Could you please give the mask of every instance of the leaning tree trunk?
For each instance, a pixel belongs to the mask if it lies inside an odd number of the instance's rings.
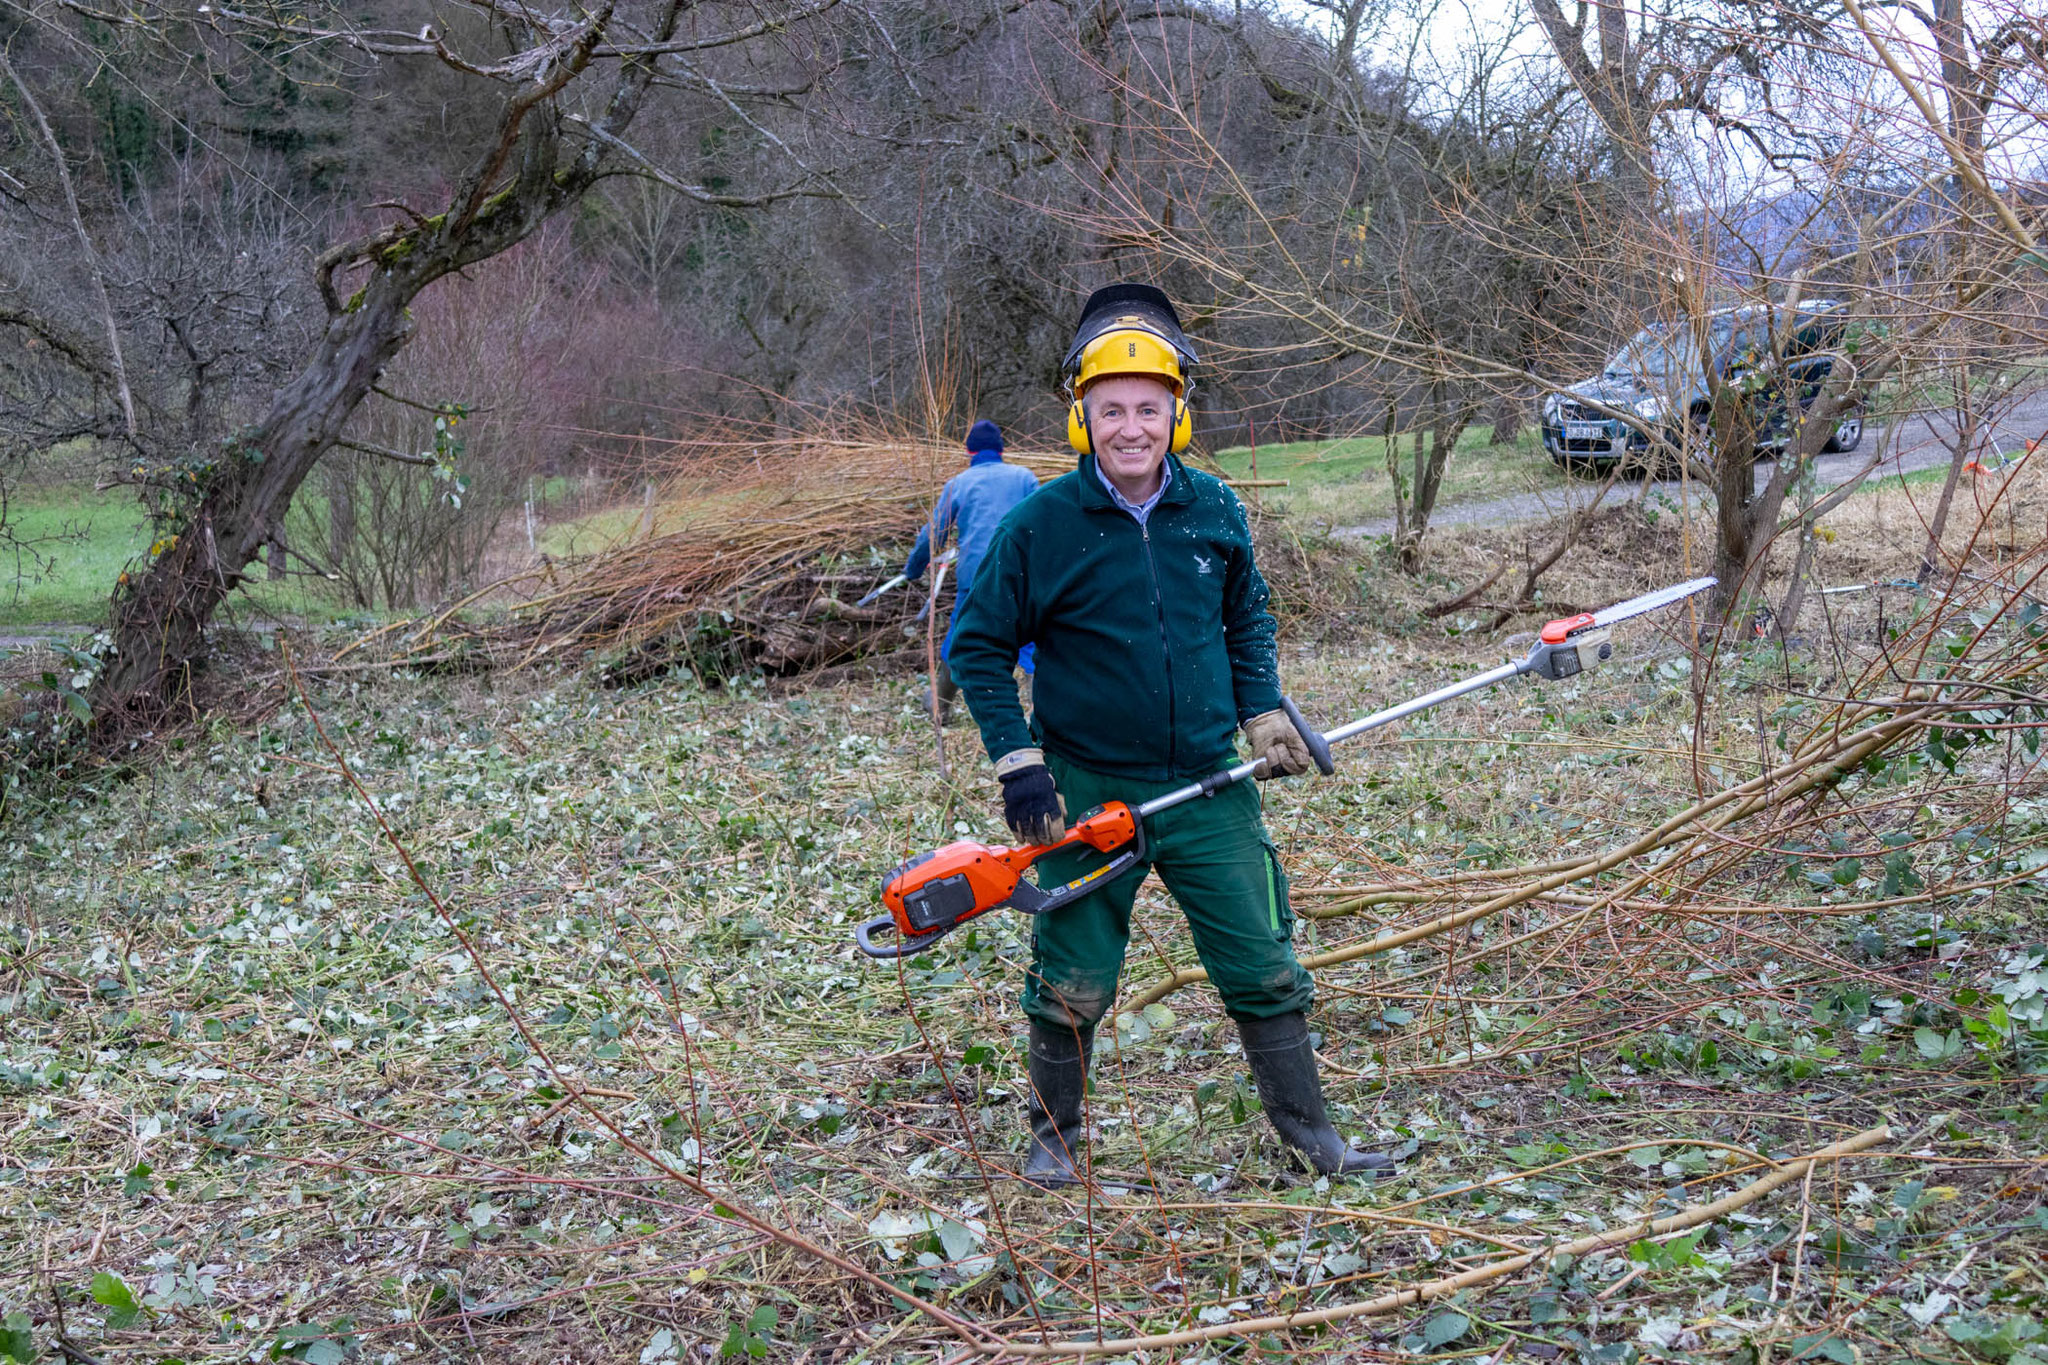
[[[418,288],[372,287],[357,308],[333,319],[306,368],[277,395],[268,414],[255,428],[220,448],[214,465],[194,472],[203,487],[197,502],[166,539],[169,546],[116,598],[112,628],[116,654],[96,684],[96,709],[152,714],[177,701],[188,690],[190,666],[203,653],[206,628],[214,610],[245,578],[244,571],[279,534],[293,495],[412,331],[406,305]]]
[[[612,4],[600,3],[577,28],[552,33],[544,45],[521,53],[493,134],[468,168],[443,212],[338,245],[322,255],[315,272],[330,322],[300,374],[278,393],[263,418],[172,492],[183,511],[148,568],[123,582],[113,606],[114,659],[92,686],[95,714],[151,717],[185,698],[211,616],[268,544],[279,539],[291,499],[412,333],[409,304],[440,277],[499,254],[526,238],[558,210],[579,200],[599,177],[605,156],[636,115],[655,70],[652,58],[625,57],[608,100],[576,154],[565,158],[554,96],[584,71],[605,34]],[[684,0],[666,0],[649,32],[657,45],[673,34]],[[344,304],[334,285],[336,273],[368,266],[367,280]]]

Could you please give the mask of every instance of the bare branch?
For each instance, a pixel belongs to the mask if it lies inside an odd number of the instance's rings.
[[[834,187],[814,187],[799,183],[782,189],[751,195],[734,195],[711,191],[700,184],[685,182],[656,166],[637,149],[578,116],[570,115],[564,121],[581,127],[597,139],[629,157],[636,163],[634,169],[610,172],[614,175],[632,175],[660,184],[697,202],[713,206],[733,208],[752,208],[787,199],[804,197],[844,199],[843,193]]]
[[[1989,184],[1975,158],[1934,109],[1927,94],[1902,66],[1888,44],[1870,23],[1858,0],[1844,0],[1844,4],[1868,43],[1921,114],[1930,132],[1941,141],[1957,173],[1990,207],[2014,242],[2028,252],[2039,253],[2040,246],[2033,234]]]
[[[19,92],[48,151],[59,182],[72,227],[97,300],[107,336],[108,365],[131,441],[137,437],[135,405],[129,384],[119,336],[107,290],[101,260],[83,220],[65,156],[33,92],[12,65],[4,49],[0,47],[0,64]]]
[[[386,447],[339,437],[333,444],[349,449],[410,465],[433,467],[439,463],[431,456],[404,452]]]
[[[597,57],[626,57],[655,56],[708,50],[732,45],[772,33],[783,31],[795,24],[827,13],[839,4],[841,0],[820,0],[807,9],[762,20],[752,25],[705,38],[678,41],[667,40],[638,43],[609,43],[600,45],[593,51]]]

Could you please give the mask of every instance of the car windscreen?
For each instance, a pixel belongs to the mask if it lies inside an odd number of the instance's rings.
[[[1603,377],[1612,379],[1631,378],[1650,387],[1680,387],[1699,377],[1704,367],[1699,363],[1698,328],[1691,322],[1655,325],[1638,333],[1626,343],[1607,361]],[[1737,320],[1729,316],[1711,320],[1708,331],[1710,353],[1720,355],[1731,337]]]

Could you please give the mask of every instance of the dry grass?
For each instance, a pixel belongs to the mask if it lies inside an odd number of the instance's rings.
[[[655,448],[646,457],[649,496],[640,508],[622,507],[599,516],[573,539],[583,552],[559,561],[549,556],[440,612],[383,625],[356,645],[394,662],[452,661],[515,667],[594,653],[605,659],[608,678],[629,683],[675,667],[715,679],[753,670],[787,676],[889,654],[900,667],[921,666],[923,648],[906,646],[900,629],[922,603],[915,591],[898,593],[865,610],[852,604],[896,570],[945,481],[963,466],[959,448],[917,437],[839,426],[813,433],[681,442]],[[1049,479],[1073,468],[1072,453],[1009,452],[1005,458]],[[509,606],[508,620],[481,620],[468,609],[485,602]],[[1329,607],[1328,595],[1302,584],[1301,603]]]
[[[746,671],[799,672],[902,649],[905,592],[865,610],[851,604],[898,567],[879,550],[906,551],[944,482],[962,466],[957,448],[884,431],[831,432],[666,444],[648,455],[650,497],[640,509],[621,508],[598,519],[609,537],[562,561],[549,557],[438,613],[388,625],[360,643],[393,660],[441,659],[480,650],[495,665],[521,666],[594,652],[607,657],[614,681],[633,681],[676,666],[715,678]],[[1070,457],[1011,454],[1009,458],[1048,478],[1072,466]],[[466,610],[484,602],[510,603],[508,621],[478,621]]]

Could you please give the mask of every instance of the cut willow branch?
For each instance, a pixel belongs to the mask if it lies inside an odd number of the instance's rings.
[[[1479,904],[1421,924],[1302,959],[1304,967],[1315,968],[1340,964],[1448,933],[1567,886],[1611,870],[1634,859],[1684,841],[1696,843],[1734,821],[1768,807],[1781,805],[1855,770],[1860,763],[1950,711],[1948,706],[1928,706],[1923,698],[1901,699],[1911,709],[1838,739],[1832,743],[1694,804],[1629,843],[1525,881]],[[1184,987],[1208,978],[1202,967],[1187,967],[1151,984],[1122,1008],[1138,1011]],[[1655,874],[1645,871],[1612,894],[1623,898],[1643,888]],[[1666,859],[1662,871],[1678,859]]]
[[[1786,1163],[1757,1180],[1717,1200],[1660,1218],[1650,1219],[1479,1266],[1465,1272],[1361,1302],[1296,1313],[1248,1319],[1179,1332],[1115,1339],[984,1346],[980,1349],[1035,1357],[1117,1355],[1174,1348],[1388,1314],[1483,1285],[1559,1256],[1578,1257],[1706,1224],[1740,1209],[1789,1184],[1807,1179],[1820,1164],[1852,1157],[1890,1141],[1891,1128],[1880,1126]]]

